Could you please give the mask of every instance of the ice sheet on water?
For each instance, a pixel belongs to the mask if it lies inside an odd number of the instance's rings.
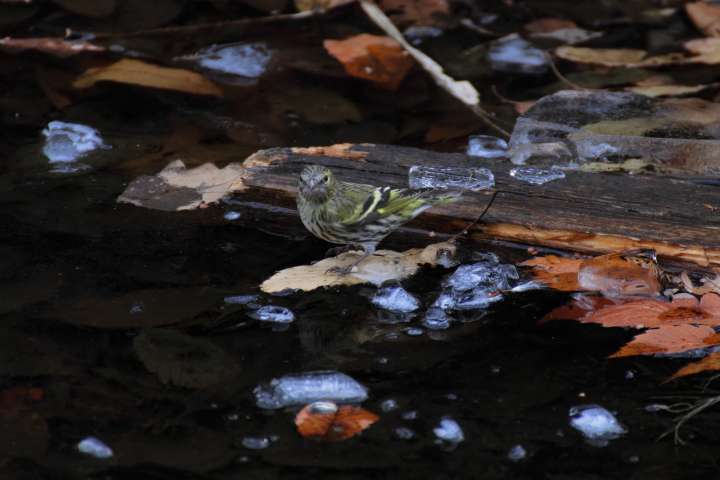
[[[549,66],[549,63],[545,53],[541,50],[534,47],[528,42],[517,34],[512,34],[501,38],[493,42],[488,53],[488,59],[492,68],[497,71],[515,73],[542,74],[546,72]]]
[[[468,146],[466,152],[467,155],[485,158],[504,158],[508,156],[508,143],[503,139],[497,137],[485,135],[476,135],[468,137]]]
[[[521,181],[535,185],[541,185],[556,180],[565,178],[565,174],[563,170],[556,166],[553,166],[549,169],[530,166],[524,166],[520,167],[517,167],[510,170],[510,175],[515,178]]]
[[[436,307],[432,307],[427,310],[421,324],[429,330],[444,330],[449,329],[452,319],[442,308]]]
[[[373,304],[381,308],[394,312],[406,313],[416,311],[420,306],[420,301],[400,286],[381,287],[372,299]]]
[[[105,144],[98,130],[86,125],[59,121],[50,121],[42,133],[45,138],[45,143],[43,147],[43,153],[49,159],[50,163],[57,163],[61,164],[74,162],[94,150],[112,148]],[[76,171],[80,169],[61,165],[55,167],[60,171]]]
[[[288,375],[274,379],[266,385],[260,385],[253,390],[257,406],[264,409],[277,409],[297,405],[302,405],[322,400],[340,403],[348,403],[361,402],[367,399],[367,389],[348,375],[333,371],[318,371],[292,375]]]
[[[250,317],[260,321],[274,323],[279,323],[286,324],[294,321],[295,317],[292,311],[284,307],[273,305],[266,305],[248,314]]]
[[[438,426],[433,429],[434,433],[439,440],[454,444],[458,444],[464,440],[464,434],[459,424],[454,419],[447,417],[443,417]]]
[[[411,166],[409,173],[409,186],[414,189],[427,188],[457,189],[477,191],[492,188],[495,183],[493,174],[489,169],[483,168],[441,167],[417,166]]]
[[[105,459],[112,458],[114,454],[111,448],[99,439],[93,436],[89,436],[81,440],[77,445],[77,450],[82,453],[99,459]]]
[[[244,437],[241,442],[244,447],[250,449],[257,450],[264,449],[270,446],[270,438],[266,437]]]
[[[581,432],[589,444],[599,447],[603,447],[607,445],[610,440],[616,439],[628,432],[612,413],[603,407],[593,404],[571,407],[569,413],[571,426]]]
[[[271,50],[263,43],[238,43],[232,44],[216,45],[200,51],[195,54],[182,57],[180,59],[196,61],[201,67],[226,74],[235,75],[251,78],[258,78],[264,74],[272,56]]]

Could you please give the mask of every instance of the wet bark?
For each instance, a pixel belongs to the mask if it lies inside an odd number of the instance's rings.
[[[653,248],[661,258],[706,267],[720,267],[720,188],[677,178],[573,172],[567,172],[567,178],[538,186],[526,184],[509,176],[510,165],[507,161],[478,159],[461,154],[440,153],[396,146],[361,144],[327,147],[301,148],[278,148],[259,151],[245,161],[246,174],[235,184],[233,201],[263,228],[280,229],[289,234],[302,233],[302,227],[295,211],[296,179],[301,168],[309,163],[329,166],[342,180],[378,185],[407,186],[407,175],[410,165],[487,167],[493,171],[496,181],[496,190],[467,193],[455,204],[431,209],[409,224],[405,232],[428,236],[458,233],[480,215],[497,189],[498,195],[481,222],[470,230],[468,237],[476,241],[493,239],[588,253],[602,253],[640,248]]]

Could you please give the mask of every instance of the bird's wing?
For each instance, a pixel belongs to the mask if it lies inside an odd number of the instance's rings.
[[[365,185],[356,185],[352,187],[366,187],[364,188],[352,188],[347,194],[356,197],[353,202],[355,206],[351,213],[344,217],[342,223],[349,226],[366,223],[373,223],[379,219],[394,216],[408,220],[412,218],[423,210],[429,208],[434,202],[428,196],[428,191],[414,191],[406,189],[394,189],[390,187],[373,187]]]

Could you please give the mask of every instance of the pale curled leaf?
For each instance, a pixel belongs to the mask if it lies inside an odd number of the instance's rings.
[[[390,280],[401,280],[415,274],[421,265],[437,266],[440,255],[454,254],[456,246],[448,242],[443,242],[429,245],[423,249],[411,249],[404,252],[398,252],[387,250],[380,250],[364,260],[357,266],[357,270],[343,276],[329,271],[330,269],[347,267],[355,261],[361,253],[357,252],[347,252],[335,257],[325,259],[311,265],[293,267],[279,271],[262,283],[261,290],[267,293],[275,293],[290,289],[308,291],[323,287],[340,286],[348,286],[366,283],[378,285]]]

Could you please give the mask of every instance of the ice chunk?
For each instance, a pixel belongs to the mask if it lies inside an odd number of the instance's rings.
[[[414,438],[415,436],[415,432],[411,429],[407,427],[397,427],[394,431],[394,435],[398,438],[404,440],[409,440]]]
[[[468,146],[466,152],[467,155],[485,158],[504,158],[508,156],[508,145],[505,140],[497,137],[484,135],[477,135],[475,136],[470,136],[468,140]]]
[[[441,420],[439,425],[432,430],[439,440],[454,444],[458,444],[464,440],[464,435],[462,429],[456,421],[448,417],[441,418]]]
[[[412,166],[409,171],[409,186],[414,189],[427,188],[457,189],[477,191],[491,188],[495,185],[494,176],[490,170],[485,168],[438,167],[418,166]]]
[[[97,438],[92,436],[89,436],[80,441],[77,445],[78,452],[100,459],[107,459],[112,458],[114,454],[111,448]]]
[[[527,452],[522,445],[519,444],[512,447],[508,452],[507,457],[510,461],[515,462],[521,461],[527,457]]]
[[[430,330],[444,330],[449,328],[452,320],[442,308],[436,307],[432,307],[427,310],[422,321],[423,326]]]
[[[424,332],[424,330],[420,328],[416,327],[410,327],[406,329],[405,328],[405,333],[409,336],[421,336]]]
[[[45,138],[45,143],[42,151],[51,163],[65,163],[74,162],[81,158],[93,150],[112,148],[105,144],[98,131],[91,127],[81,124],[70,123],[59,121],[51,121],[48,125],[42,132]]]
[[[387,399],[382,402],[380,406],[382,411],[387,413],[398,409],[400,407],[399,406],[396,400],[392,399]]]
[[[179,58],[186,60],[196,61],[200,66],[210,70],[232,75],[237,75],[250,78],[258,78],[264,74],[272,56],[271,52],[264,43],[239,43],[233,44],[216,45],[200,51],[193,55],[189,55]]]
[[[510,170],[510,175],[518,180],[535,185],[541,185],[551,181],[565,178],[565,172],[555,165],[548,169],[529,166],[524,166],[522,167],[517,167]]]
[[[302,405],[322,400],[343,403],[361,402],[367,399],[367,389],[349,376],[339,372],[329,371],[318,371],[280,377],[272,380],[269,384],[256,387],[254,391],[257,406],[266,409],[275,409],[298,405]]]
[[[628,432],[620,423],[613,414],[606,409],[598,405],[591,404],[572,407],[569,411],[570,421],[571,426],[581,432],[589,443],[594,446],[601,447],[606,446],[610,440],[618,438]]]
[[[241,217],[241,213],[236,211],[229,211],[224,214],[223,218],[229,221],[233,221],[238,219]]]
[[[241,305],[245,305],[257,302],[260,296],[253,294],[246,294],[248,295],[243,295],[229,296],[224,298],[224,302],[228,304]]]
[[[250,449],[257,450],[264,449],[270,446],[270,438],[266,437],[252,437],[244,437],[241,442],[244,447]]]
[[[412,295],[400,286],[392,286],[380,288],[372,299],[373,304],[381,308],[394,312],[405,313],[415,311],[420,307],[419,301]]]
[[[496,256],[490,255],[484,260],[473,264],[463,265],[459,266],[455,271],[444,283],[444,285],[456,291],[467,291],[475,288],[479,286],[488,287],[498,290],[510,289],[510,280],[517,280],[519,277],[517,270],[513,265],[505,264],[500,264]]]
[[[549,63],[545,53],[541,50],[532,46],[531,44],[517,34],[511,34],[492,42],[491,46],[488,53],[488,59],[492,68],[498,71],[514,73],[539,74],[545,73],[549,67]]]
[[[292,311],[284,307],[273,305],[267,305],[261,307],[257,310],[248,314],[252,318],[265,322],[286,324],[294,321],[295,317]]]

